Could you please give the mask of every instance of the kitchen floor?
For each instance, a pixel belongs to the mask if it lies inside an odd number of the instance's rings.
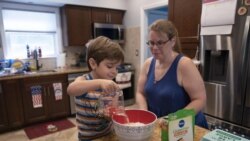
[[[33,141],[67,141],[77,141],[77,127],[72,127],[74,128],[67,129],[62,131],[47,135],[37,138],[31,140]],[[22,129],[19,130],[0,134],[0,141],[27,141],[29,140],[25,133],[26,132]],[[68,118],[72,123],[76,124],[75,118],[74,117],[70,117]],[[126,109],[133,109],[138,107],[135,105],[130,105],[132,106],[127,106]]]

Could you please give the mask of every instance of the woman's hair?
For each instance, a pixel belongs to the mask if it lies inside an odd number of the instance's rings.
[[[105,59],[112,60],[117,60],[119,63],[119,61],[124,62],[124,56],[123,51],[119,44],[112,41],[108,38],[103,36],[100,36],[90,41],[87,46],[87,60],[89,69],[92,70],[88,61],[89,61],[90,58],[93,58],[96,62],[98,66],[99,64],[99,63]]]
[[[174,47],[173,50],[179,53],[181,53],[181,48],[180,41],[178,36],[178,32],[175,26],[171,21],[160,19],[161,20],[157,20],[152,24],[151,24],[149,29],[152,31],[155,31],[161,34],[166,34],[168,37],[170,41],[173,37],[176,37],[176,42]]]

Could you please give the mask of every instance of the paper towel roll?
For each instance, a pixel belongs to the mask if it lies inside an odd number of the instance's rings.
[[[57,68],[61,68],[65,67],[66,63],[66,54],[64,53],[62,53],[58,55],[57,58]]]

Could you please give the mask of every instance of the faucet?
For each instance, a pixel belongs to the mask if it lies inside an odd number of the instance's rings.
[[[36,70],[40,70],[38,69],[42,68],[42,63],[40,66],[39,63],[38,54],[36,48],[33,53],[33,59],[35,59],[36,63]]]

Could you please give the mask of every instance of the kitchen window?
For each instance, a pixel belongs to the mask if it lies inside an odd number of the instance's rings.
[[[1,33],[2,37],[3,49],[4,54],[1,55],[5,57],[3,58],[12,59],[16,58],[23,59],[27,59],[27,45],[29,45],[29,51],[31,52],[36,49],[41,48],[42,52],[42,57],[56,57],[60,49],[61,51],[61,36],[59,14],[59,8],[53,7],[37,6],[31,5],[21,6],[17,6],[20,4],[7,4],[1,8],[2,20],[2,29]],[[15,8],[16,7],[23,7],[21,8]]]

